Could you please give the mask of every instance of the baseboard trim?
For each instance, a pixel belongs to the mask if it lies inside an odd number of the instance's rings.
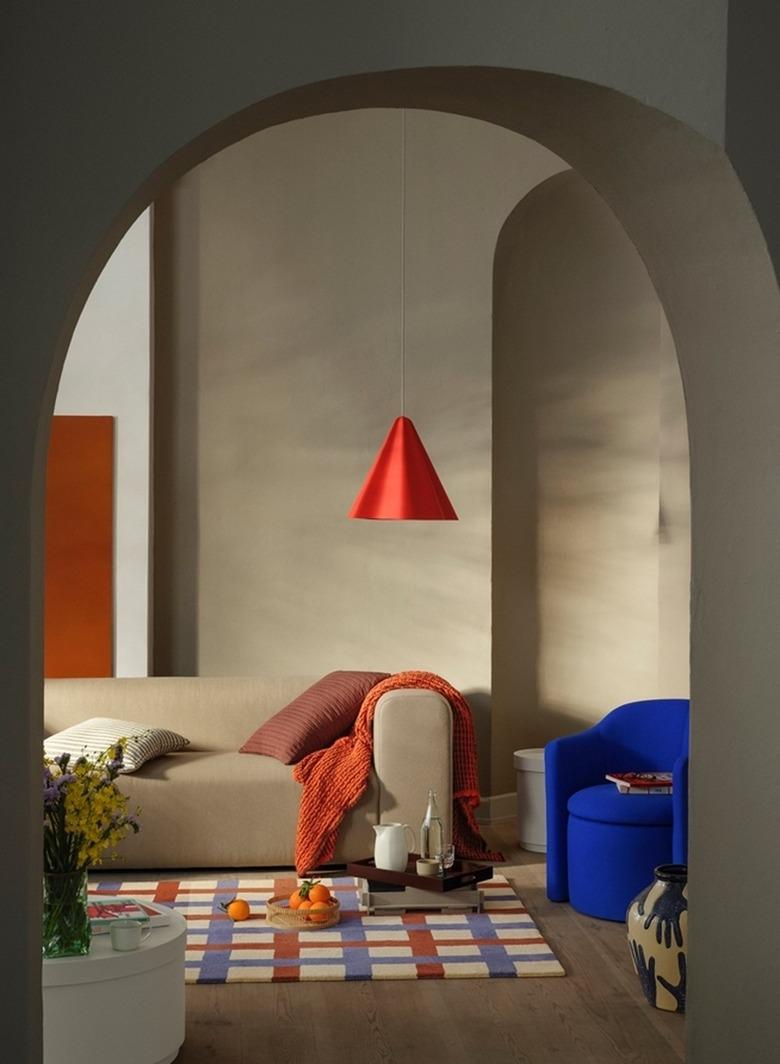
[[[483,796],[476,811],[476,820],[481,823],[489,823],[513,818],[516,813],[516,792],[507,792],[502,794]]]

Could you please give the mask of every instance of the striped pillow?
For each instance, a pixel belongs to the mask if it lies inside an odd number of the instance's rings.
[[[99,717],[89,719],[50,736],[43,742],[46,757],[53,758],[68,752],[74,759],[82,755],[92,758],[106,750],[120,739],[125,738],[123,773],[132,773],[148,761],[164,754],[180,751],[189,745],[189,739],[169,730],[130,721]]]
[[[330,673],[315,683],[257,729],[240,748],[240,752],[270,756],[286,764],[294,764],[313,751],[327,747],[352,727],[365,697],[376,684],[387,678],[389,674],[382,672],[352,671],[341,670]]]

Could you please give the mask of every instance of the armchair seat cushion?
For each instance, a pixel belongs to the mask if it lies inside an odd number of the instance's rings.
[[[581,819],[603,823],[643,826],[671,826],[673,822],[672,795],[621,795],[613,783],[608,783],[581,789],[573,794],[568,800],[567,807],[570,814]]]

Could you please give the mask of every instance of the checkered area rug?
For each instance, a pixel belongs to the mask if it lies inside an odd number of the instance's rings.
[[[369,915],[360,909],[358,880],[350,877],[322,878],[341,902],[341,920],[335,927],[301,932],[280,930],[266,923],[264,902],[273,895],[290,893],[298,883],[293,877],[264,878],[223,874],[216,878],[126,882],[107,879],[90,883],[90,893],[124,894],[167,904],[183,915],[187,922],[185,978],[188,983],[202,983],[394,980],[472,978],[515,978],[565,975],[563,969],[507,880],[500,876],[478,885],[484,896],[482,913],[420,913]],[[247,921],[234,923],[218,906],[238,895],[249,901],[252,915]]]

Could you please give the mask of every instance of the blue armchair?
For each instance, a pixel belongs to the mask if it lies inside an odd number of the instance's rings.
[[[623,920],[630,901],[652,880],[654,866],[668,863],[687,864],[687,802],[689,701],[685,699],[659,699],[634,702],[618,707],[588,730],[552,741],[545,747],[547,823],[547,895],[553,901],[569,901],[581,913],[611,920]],[[604,777],[607,772],[658,771],[673,769],[673,795],[622,796]]]

